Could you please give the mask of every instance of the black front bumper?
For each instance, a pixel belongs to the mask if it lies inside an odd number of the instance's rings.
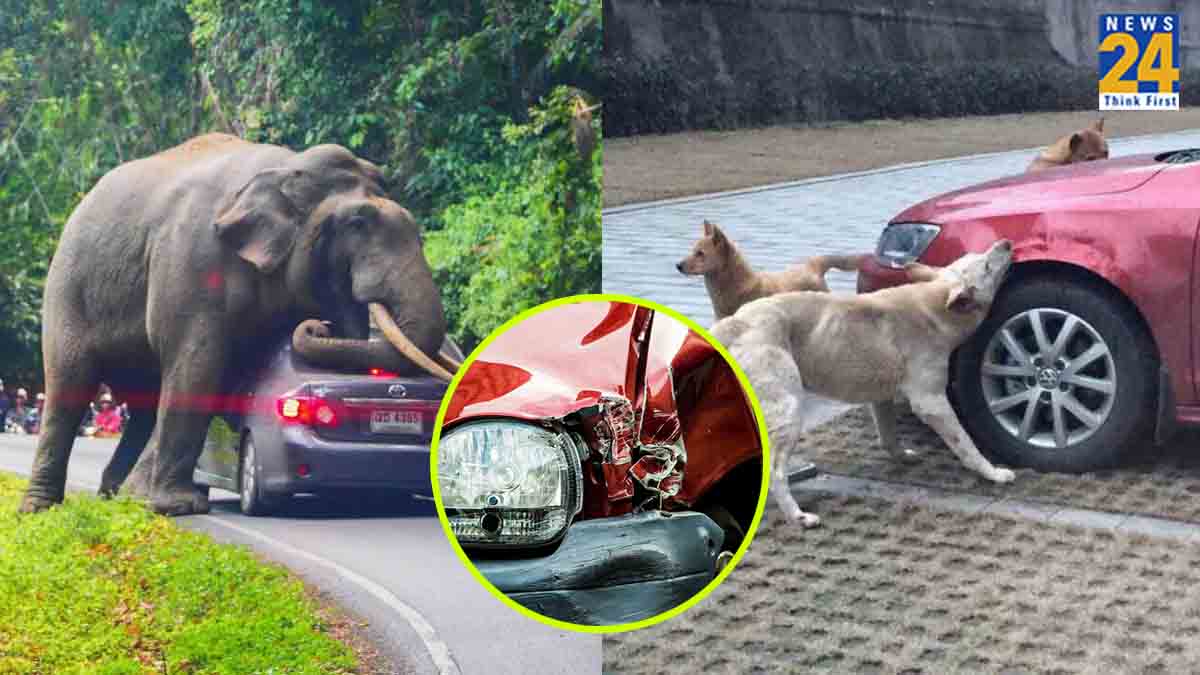
[[[476,567],[491,583],[514,600],[540,614],[563,621],[589,625],[613,625],[642,620],[674,608],[697,593],[715,577],[716,561],[725,537],[720,527],[705,514],[691,512],[669,513],[654,511],[640,514],[584,521],[571,525],[558,548],[550,555],[538,558],[511,560],[475,560]]]

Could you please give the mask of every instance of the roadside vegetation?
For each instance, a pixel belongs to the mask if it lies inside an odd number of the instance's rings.
[[[597,86],[592,66],[602,47],[602,0],[555,0],[533,3],[508,0],[415,1],[362,0],[334,3],[287,0],[160,0],[150,3],[114,3],[107,0],[0,0],[0,299],[0,379],[40,383],[40,302],[46,271],[64,221],[99,177],[119,163],[163,150],[199,133],[219,131],[299,149],[322,143],[338,143],[385,167],[391,196],[414,213],[426,229],[428,254],[444,294],[452,332],[467,349],[513,314],[560,294],[600,290],[601,110],[581,118],[576,98],[592,105]],[[581,123],[597,151],[581,153],[576,140]]]
[[[352,651],[331,636],[332,628],[298,581],[282,568],[260,562],[246,549],[216,544],[202,534],[190,533],[126,499],[103,501],[91,496],[70,495],[64,504],[36,517],[19,516],[16,509],[25,481],[0,472],[0,673],[97,673],[106,675],[152,673],[353,673],[359,667]]]

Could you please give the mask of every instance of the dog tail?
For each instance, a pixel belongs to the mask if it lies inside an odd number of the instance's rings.
[[[806,264],[822,277],[831,269],[837,269],[842,271],[857,272],[870,254],[860,254],[858,255],[820,255],[811,257]]]

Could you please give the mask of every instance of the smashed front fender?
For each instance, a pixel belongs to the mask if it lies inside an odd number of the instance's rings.
[[[473,561],[480,573],[505,594],[535,612],[564,621],[590,625],[611,625],[642,620],[676,607],[704,588],[716,576],[717,560],[725,539],[722,529],[706,515],[693,512],[672,513],[653,511],[632,515],[579,522],[572,526],[557,549],[549,556],[527,559]]]

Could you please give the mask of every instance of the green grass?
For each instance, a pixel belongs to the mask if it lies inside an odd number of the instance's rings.
[[[72,494],[63,505],[33,516],[16,514],[24,481],[0,472],[0,674],[19,673],[351,673],[358,667],[352,650],[329,635],[329,628],[300,582],[282,568],[261,563],[246,549],[217,544],[203,535],[185,531],[126,498],[108,501]]]

